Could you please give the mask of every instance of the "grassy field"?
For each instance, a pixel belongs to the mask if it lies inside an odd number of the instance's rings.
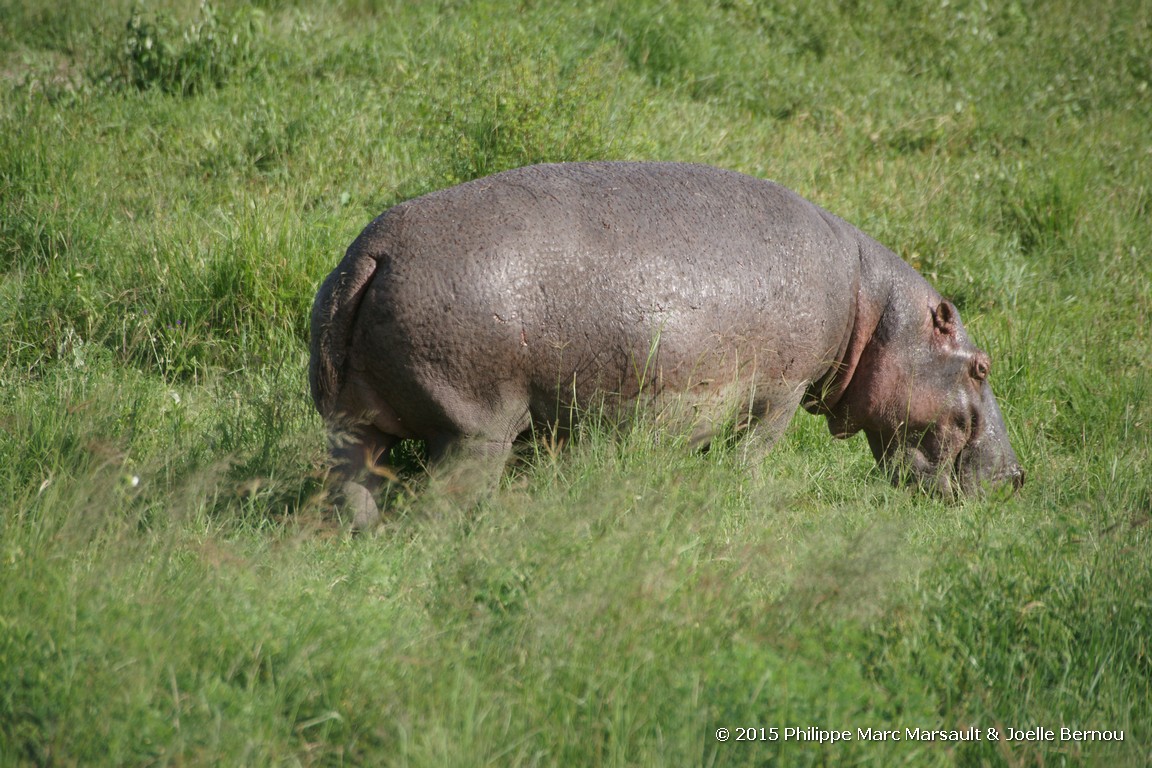
[[[0,0],[0,765],[794,766],[815,765],[1142,765],[1152,761],[1152,10],[1149,0],[1014,2],[870,0],[600,0],[569,9],[531,1],[174,2]],[[993,382],[1029,483],[1014,499],[949,504],[886,485],[862,440],[831,441],[822,420],[801,413],[764,466],[745,467],[735,449],[690,456],[639,425],[622,439],[591,433],[561,451],[528,447],[488,505],[466,514],[420,492],[417,472],[394,489],[392,519],[380,537],[348,537],[332,524],[324,495],[325,435],[306,393],[308,311],[317,286],[364,224],[394,202],[489,172],[538,161],[602,158],[696,160],[778,180],[889,244],[957,303],[975,339],[993,355]],[[913,741],[904,731],[972,728],[980,741]],[[1060,728],[1123,732],[1123,742],[1062,738]],[[820,742],[806,729],[850,731],[851,741]],[[899,730],[900,741],[861,738],[867,729]],[[1051,741],[1007,730],[1052,729]]]

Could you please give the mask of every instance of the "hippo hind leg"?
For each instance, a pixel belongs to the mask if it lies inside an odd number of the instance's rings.
[[[443,435],[428,441],[430,490],[432,498],[450,501],[454,506],[467,509],[491,494],[497,487],[511,453],[515,435],[494,437],[481,435]]]
[[[335,490],[337,505],[342,517],[351,520],[351,529],[355,532],[372,531],[381,521],[380,511],[375,499],[386,473],[382,471],[382,464],[387,460],[391,450],[401,439],[386,433],[371,424],[362,424],[351,428],[334,430],[329,434],[333,461],[330,484]]]

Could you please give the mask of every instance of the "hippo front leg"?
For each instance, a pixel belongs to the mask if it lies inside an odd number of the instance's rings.
[[[740,444],[740,448],[744,461],[753,466],[758,466],[785,432],[801,401],[801,392],[798,391],[770,403],[764,403],[753,409],[747,416]]]
[[[333,430],[330,435],[331,451],[333,462],[329,483],[334,489],[337,506],[343,519],[351,519],[351,530],[355,532],[372,531],[381,521],[381,515],[375,497],[380,488],[384,475],[379,468],[381,461],[387,458],[392,448],[399,442],[399,438],[382,432],[372,425],[363,425],[349,430]]]

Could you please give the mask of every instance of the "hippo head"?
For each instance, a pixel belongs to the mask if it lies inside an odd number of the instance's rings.
[[[989,382],[990,358],[972,343],[953,304],[934,295],[928,301],[886,310],[863,348],[850,381],[838,403],[828,412],[829,428],[838,438],[864,431],[879,466],[896,483],[907,481],[947,497],[981,492],[984,488],[1010,486],[1013,491],[1022,485],[1024,474],[1010,445],[1003,419]]]

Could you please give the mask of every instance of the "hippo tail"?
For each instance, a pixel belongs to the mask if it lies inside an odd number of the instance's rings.
[[[355,243],[348,251],[338,267],[330,273],[318,291],[311,313],[311,361],[309,375],[311,394],[317,410],[327,419],[335,414],[336,401],[346,378],[346,364],[352,340],[352,333],[359,306],[368,285],[376,271],[378,261]]]

